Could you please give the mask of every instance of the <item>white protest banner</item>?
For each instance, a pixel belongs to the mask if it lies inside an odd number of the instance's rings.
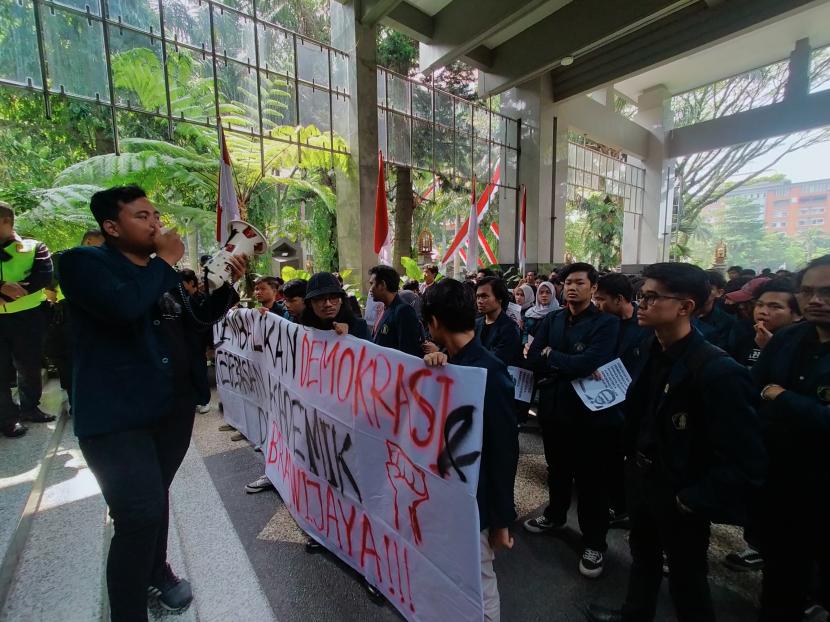
[[[521,322],[521,306],[515,303],[510,302],[506,311],[507,315],[512,319],[518,324],[522,323]]]
[[[595,379],[591,376],[572,381],[573,386],[583,403],[592,411],[599,411],[623,402],[628,388],[632,380],[621,360],[618,358],[598,368],[600,379]]]
[[[530,403],[533,395],[534,380],[534,376],[533,372],[516,366],[508,366],[508,372],[513,379],[515,384],[514,399],[524,402]]]
[[[255,443],[262,443],[267,474],[300,527],[376,586],[407,620],[483,620],[480,572],[479,518],[476,497],[482,437],[482,405],[486,375],[484,369],[450,366],[428,369],[421,359],[334,332],[311,330],[272,315],[239,309],[230,312],[217,330],[216,377],[227,420],[239,423],[239,430]]]

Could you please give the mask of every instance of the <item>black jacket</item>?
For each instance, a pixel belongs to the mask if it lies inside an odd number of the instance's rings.
[[[602,425],[608,422],[610,411],[591,412],[581,401],[570,381],[588,376],[598,368],[614,359],[616,354],[619,326],[619,318],[600,312],[592,303],[587,309],[573,319],[567,307],[552,312],[543,319],[537,330],[527,358],[530,367],[539,373],[551,377],[540,386],[540,405],[543,415],[561,422],[573,423],[585,416],[591,424]],[[553,349],[547,357],[542,356],[542,350],[548,346]]]
[[[724,350],[728,351],[732,334],[736,321],[736,317],[728,313],[722,309],[720,303],[716,302],[713,307],[711,312],[704,318],[696,317],[693,322],[693,327],[697,329],[704,337],[708,341],[714,345]]]
[[[516,518],[514,499],[514,486],[519,453],[518,432],[514,409],[514,384],[503,363],[483,347],[478,338],[474,338],[459,352],[448,360],[452,364],[487,369],[486,387],[483,403],[483,438],[477,494],[480,523],[480,530],[508,527]]]
[[[657,455],[651,457],[663,474],[667,475],[674,492],[686,507],[716,523],[744,524],[747,500],[761,484],[766,468],[766,459],[757,412],[757,392],[746,369],[720,350],[707,343],[700,333],[693,329],[686,348],[672,365],[665,387],[652,387],[646,371],[630,385],[625,404],[624,450],[629,460],[635,459],[642,418],[656,396]],[[648,337],[639,347],[643,367],[647,366],[656,337]],[[711,349],[709,353],[697,353],[702,348]]]
[[[393,349],[421,358],[423,354],[421,344],[423,340],[421,323],[418,319],[415,309],[396,295],[389,306],[384,312],[381,319],[377,325],[373,340],[376,345]]]
[[[484,316],[477,318],[475,330],[477,336],[481,341],[483,347],[494,355],[508,366],[516,364],[521,352],[521,335],[517,323],[502,310],[494,323],[489,328],[486,338],[482,337],[486,319]]]
[[[830,346],[819,346],[815,326],[807,321],[778,330],[762,352],[751,372],[757,392],[769,384],[777,384],[787,389],[772,401],[761,401],[760,414],[770,455],[770,478],[780,482],[786,481],[788,486],[805,485],[821,498],[830,487],[830,469],[827,464],[830,451]]]
[[[61,258],[60,285],[71,308],[73,341],[73,417],[76,435],[81,438],[149,426],[166,414],[173,398],[191,393],[195,403],[208,403],[210,396],[207,376],[204,335],[238,299],[236,292],[227,284],[208,296],[183,297],[178,272],[160,258],[153,258],[145,268],[134,264],[116,249],[105,244],[100,247],[78,247],[66,251]],[[170,339],[171,331],[179,332],[183,351],[179,353],[188,382],[186,386],[176,384],[174,362],[176,346]]]

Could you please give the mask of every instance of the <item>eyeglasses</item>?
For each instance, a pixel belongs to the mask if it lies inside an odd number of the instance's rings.
[[[643,296],[640,299],[640,307],[646,307],[650,306],[659,300],[664,299],[678,300],[682,301],[684,300],[688,300],[688,298],[675,296],[657,294],[655,293],[649,293],[641,295]]]
[[[798,292],[798,295],[806,299],[810,299],[817,297],[826,301],[830,299],[830,287],[820,287],[816,288],[807,286],[802,286]]]

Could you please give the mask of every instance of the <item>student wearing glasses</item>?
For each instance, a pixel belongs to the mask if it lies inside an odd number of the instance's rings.
[[[710,622],[716,619],[707,578],[710,523],[743,524],[747,499],[761,483],[766,463],[756,409],[757,394],[746,368],[707,341],[691,324],[693,314],[710,297],[710,287],[704,271],[694,265],[678,263],[657,263],[645,269],[641,301],[636,315],[641,326],[653,328],[655,335],[646,339],[639,350],[644,358],[643,371],[630,386],[625,403],[624,448],[626,455],[626,478],[631,526],[630,545],[632,558],[627,595],[621,611],[589,604],[585,613],[593,622],[647,622],[654,619],[665,551],[670,569],[669,584],[676,615],[680,621]]]

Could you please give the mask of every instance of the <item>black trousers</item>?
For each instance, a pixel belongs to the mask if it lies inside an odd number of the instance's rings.
[[[71,342],[72,336],[69,318],[69,310],[65,300],[53,305],[46,333],[45,348],[46,357],[56,366],[61,387],[66,390],[71,404],[72,396],[72,355]]]
[[[41,376],[45,317],[44,311],[40,308],[8,314],[0,314],[0,425],[19,420],[19,411],[32,410],[39,406],[42,393],[42,380]],[[17,374],[20,409],[13,402],[10,388]]]
[[[623,622],[651,622],[655,616],[657,599],[662,578],[663,552],[667,555],[670,570],[669,587],[678,620],[682,622],[712,622],[715,618],[707,577],[708,569],[707,553],[710,535],[710,525],[708,519],[681,513],[677,508],[674,492],[656,468],[647,471],[627,462],[626,479],[628,491],[628,506],[631,524],[630,543],[632,559],[627,596],[623,609]]]
[[[164,568],[166,562],[169,515],[169,487],[188,449],[193,426],[195,405],[189,400],[173,407],[155,426],[80,439],[80,446],[86,461],[99,483],[113,520],[114,532],[110,547],[107,565],[107,585],[112,622],[147,622],[147,590],[153,577]]]
[[[830,609],[830,505],[827,494],[827,484],[819,484],[807,474],[795,475],[790,479],[777,477],[772,472],[763,496],[761,527],[764,563],[760,618],[763,622],[799,622],[802,618],[808,595],[812,595],[824,607]]]
[[[572,500],[574,485],[577,493],[577,513],[584,547],[604,552],[607,548],[606,538],[609,520],[609,467],[617,430],[591,426],[587,417],[570,422],[564,422],[543,413],[540,417],[548,475],[549,503],[544,513],[548,519],[558,524],[565,523]]]

